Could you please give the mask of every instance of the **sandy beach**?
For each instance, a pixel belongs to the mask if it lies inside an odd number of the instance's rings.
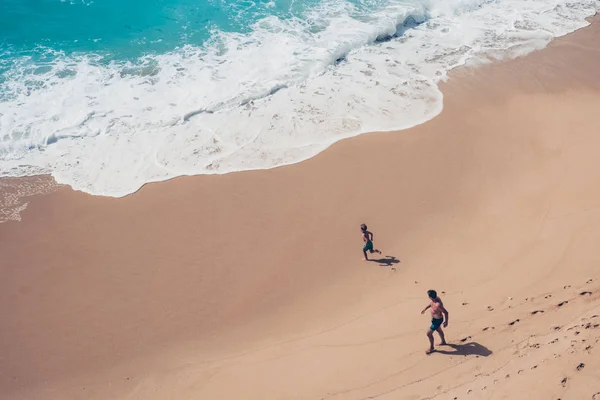
[[[0,399],[348,399],[600,399],[600,193],[600,18],[595,17],[590,26],[553,41],[547,48],[517,59],[457,69],[442,87],[445,107],[438,118],[401,132],[373,133],[341,141],[309,161],[270,170],[180,178],[145,186],[135,194],[119,199],[96,197],[51,184],[48,177],[35,178],[41,194],[14,201],[20,183],[28,187],[28,179],[7,181],[0,189],[13,207],[27,200],[21,219],[0,223]],[[419,313],[427,303],[427,289],[436,289],[450,312],[446,346],[426,356],[429,317]],[[362,261],[360,223],[367,223],[384,255],[370,262]]]

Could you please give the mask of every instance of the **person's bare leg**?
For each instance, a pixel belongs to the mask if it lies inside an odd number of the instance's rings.
[[[427,334],[428,340],[429,338],[430,345],[429,349],[426,352],[426,354],[432,354],[430,353],[434,352],[434,344],[433,331],[430,329],[428,329]]]
[[[383,254],[382,253],[380,250],[376,249],[374,251],[379,254]]]
[[[369,261],[368,257],[367,252],[366,250],[363,250],[364,258],[365,261]]]
[[[441,345],[447,345],[446,341],[445,340],[445,336],[443,331],[441,327],[436,330],[440,336],[441,340],[440,346]]]

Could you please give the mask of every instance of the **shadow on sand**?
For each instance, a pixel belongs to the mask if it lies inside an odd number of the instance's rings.
[[[435,353],[450,355],[461,356],[475,355],[479,356],[486,357],[492,354],[492,351],[480,344],[475,342],[469,342],[471,343],[459,344],[449,344],[446,346],[438,347],[435,349]],[[443,350],[449,348],[452,350]]]
[[[374,262],[379,263],[380,266],[391,266],[394,264],[400,263],[400,260],[396,259],[396,257],[392,256],[385,256],[384,258],[376,259],[371,259],[367,260],[370,262]]]

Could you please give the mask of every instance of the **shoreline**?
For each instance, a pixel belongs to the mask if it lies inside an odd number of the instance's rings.
[[[399,133],[372,133],[340,141],[307,161],[264,171],[244,171],[226,175],[182,177],[142,187],[136,194],[118,199],[91,196],[64,188],[31,200],[22,222],[0,224],[0,249],[7,259],[1,315],[14,330],[3,333],[1,344],[6,357],[4,376],[18,377],[0,382],[9,398],[55,398],[57,392],[68,398],[167,398],[172,395],[198,395],[207,397],[310,398],[334,392],[347,399],[384,392],[421,378],[432,384],[421,347],[426,346],[419,319],[410,310],[421,308],[425,289],[440,288],[457,326],[448,338],[453,342],[470,336],[494,355],[457,366],[450,358],[436,360],[439,368],[451,367],[493,370],[496,363],[513,360],[498,350],[529,332],[540,335],[552,323],[568,324],[568,316],[550,311],[563,285],[595,293],[584,304],[575,292],[570,302],[580,314],[598,309],[597,288],[586,280],[598,278],[592,239],[600,236],[598,230],[584,220],[595,220],[599,197],[592,154],[596,123],[582,118],[591,114],[600,97],[599,57],[592,45],[600,35],[596,16],[592,25],[555,40],[547,48],[513,60],[456,70],[442,88],[446,101],[442,113],[430,121]],[[357,225],[366,221],[391,259],[376,265],[360,262]],[[480,333],[484,324],[502,325],[511,318],[520,319],[524,328],[504,328],[494,336]],[[534,305],[546,311],[539,321],[522,317],[529,313],[528,290],[541,300]],[[454,376],[443,376],[440,392],[451,393]],[[494,316],[485,309],[488,302],[501,310]],[[507,295],[524,303],[508,308]],[[502,391],[517,394],[511,380]],[[393,377],[407,363],[412,369]],[[115,381],[127,371],[132,379]],[[486,304],[468,308],[483,297]],[[365,386],[345,393],[343,387]],[[590,360],[585,362],[590,372],[596,364]]]
[[[297,164],[308,160],[325,151],[338,142],[354,138],[358,136],[375,133],[396,133],[408,130],[425,123],[438,116],[443,110],[443,95],[442,87],[457,69],[467,68],[468,69],[491,63],[495,63],[507,61],[515,58],[519,58],[540,50],[540,48],[534,49],[524,53],[511,51],[511,48],[505,49],[505,57],[499,59],[494,57],[493,53],[480,55],[465,59],[462,63],[454,66],[449,69],[444,76],[447,79],[439,78],[432,79],[428,78],[435,86],[435,90],[441,97],[439,107],[434,111],[430,111],[430,115],[421,119],[416,122],[411,122],[403,126],[390,129],[380,130],[364,129],[352,134],[344,134],[343,137],[329,142],[307,144],[305,147],[310,147],[316,145],[321,148],[317,153],[307,156],[301,156],[298,160],[268,167],[260,167],[222,172],[212,172],[206,171],[196,174],[188,174],[184,173],[179,175],[154,179],[145,182],[132,192],[116,195],[96,194],[77,188],[73,188],[72,183],[58,183],[51,173],[48,174],[0,177],[0,180],[8,178],[9,179],[28,178],[51,176],[54,184],[69,186],[75,191],[79,191],[96,196],[115,198],[122,198],[133,195],[138,192],[145,186],[149,184],[165,182],[178,178],[194,176],[215,175],[224,175],[235,173],[250,171],[265,171]],[[546,47],[556,40],[586,27],[587,26],[583,26],[560,36],[554,36],[548,43]],[[584,19],[589,25],[591,20],[593,20],[597,14]],[[301,149],[301,147],[290,150],[295,151]]]

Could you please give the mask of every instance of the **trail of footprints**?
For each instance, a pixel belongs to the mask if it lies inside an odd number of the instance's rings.
[[[559,308],[569,303],[569,299],[556,304],[556,307]],[[541,314],[545,313],[545,310],[534,310],[529,314],[534,315]],[[589,296],[594,293],[590,291],[583,291],[578,295],[583,296]],[[520,319],[516,319],[507,323],[508,326],[512,326],[521,321]],[[495,327],[486,327],[481,330],[486,331],[490,329],[495,329]],[[551,328],[554,330],[559,330],[562,328],[558,326],[555,326]],[[551,298],[553,294],[549,294],[544,296],[545,299]],[[488,311],[492,311],[495,309],[491,306],[487,306]],[[567,289],[571,287],[569,284],[562,289]],[[585,283],[590,283],[594,280],[592,278]],[[598,318],[598,315],[595,315],[590,318]],[[533,300],[533,298],[527,298],[524,300]],[[594,326],[590,326],[595,328],[599,326],[597,324]],[[464,306],[469,303],[463,303]]]
[[[572,354],[582,350],[590,354],[594,348],[595,344],[600,342],[600,333],[592,335],[588,335],[588,339],[595,340],[593,344],[588,344],[585,339],[577,340],[576,337],[586,330],[596,329],[600,329],[600,315],[595,314],[589,317],[584,317],[580,319],[580,323],[568,327],[561,336],[563,340],[568,340],[570,335],[572,339],[567,351]],[[559,309],[569,304],[569,300],[574,300],[580,297],[587,297],[592,296],[593,292],[586,290],[581,292],[574,299],[565,300],[555,304],[554,309]],[[525,347],[529,349],[538,349],[545,344],[537,343],[527,343]],[[573,366],[574,373],[580,372],[587,366],[582,362],[577,365]],[[567,388],[570,377],[566,375],[559,383],[562,387]],[[550,326],[550,332],[559,332],[563,331],[563,326]],[[522,321],[520,319],[516,319],[507,323],[505,327],[512,327]],[[556,337],[546,343],[549,345],[554,345],[560,342],[561,337]],[[543,314],[547,311],[538,309],[530,312],[531,316]],[[600,391],[591,395],[591,400],[600,400]],[[472,339],[471,335],[460,339],[460,343],[464,343]],[[482,332],[491,331],[497,328],[493,326],[482,328]],[[530,370],[534,370],[538,368],[539,364],[530,366]],[[466,390],[466,394],[472,394],[474,389],[470,388]],[[543,299],[548,299],[552,298],[552,294],[546,294]],[[517,375],[526,372],[522,369],[518,369]],[[508,379],[511,377],[510,373],[504,376],[503,379]],[[565,290],[572,288],[568,284],[562,289]],[[488,312],[495,309],[491,306],[487,306]],[[553,358],[560,358],[560,354],[555,353]],[[592,283],[594,279],[589,279],[586,284]],[[527,353],[519,354],[520,358],[524,357]],[[479,390],[486,390],[488,386],[484,386]],[[494,384],[499,383],[499,379],[493,381]],[[452,398],[458,400],[458,395]],[[526,298],[526,301],[534,299]],[[533,334],[530,339],[535,338]],[[464,306],[469,303],[463,303]],[[542,363],[547,360],[543,359]]]

